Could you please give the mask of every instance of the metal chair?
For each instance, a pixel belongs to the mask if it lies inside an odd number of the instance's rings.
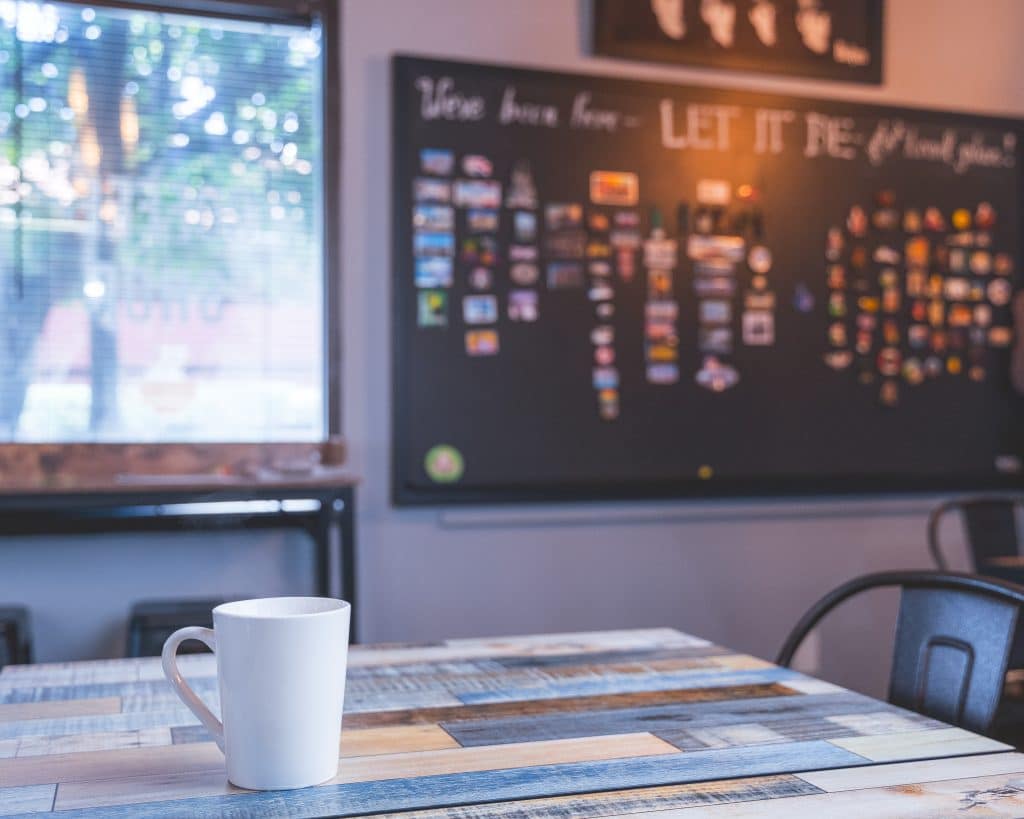
[[[817,623],[837,605],[858,594],[878,588],[899,587],[901,592],[888,699],[891,703],[962,728],[986,734],[992,733],[999,711],[1008,662],[1024,600],[1024,586],[969,574],[918,571],[895,571],[865,575],[840,586],[818,601],[800,620],[784,643],[776,662],[788,668],[800,643]]]
[[[29,610],[23,606],[0,607],[0,668],[8,664],[22,664],[31,663],[33,659]]]
[[[940,504],[929,514],[927,531],[928,547],[937,567],[946,571],[948,565],[939,542],[939,532],[942,521],[948,513],[959,511],[964,521],[973,568],[977,571],[994,558],[1018,556],[1019,552],[1019,542],[1016,519],[1018,509],[1024,507],[1024,497],[1002,496],[995,495],[958,498]]]
[[[161,600],[137,602],[132,606],[127,637],[126,657],[160,656],[164,642],[173,632],[182,627],[191,625],[212,627],[212,609],[226,601],[222,599]],[[200,653],[210,651],[207,647],[197,641],[190,641],[180,646],[179,653]]]

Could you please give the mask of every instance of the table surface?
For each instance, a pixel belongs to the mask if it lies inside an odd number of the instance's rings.
[[[88,817],[373,815],[397,813],[417,819],[476,819],[512,815],[524,819],[588,816],[717,817],[1024,815],[1024,757],[1007,746],[675,631],[661,629],[443,642],[426,646],[353,646],[350,655],[339,775],[321,787],[257,794],[228,785],[221,753],[163,680],[158,658],[5,667],[0,673],[0,814],[59,811]],[[211,655],[179,656],[183,673],[208,701],[216,701],[215,663]]]

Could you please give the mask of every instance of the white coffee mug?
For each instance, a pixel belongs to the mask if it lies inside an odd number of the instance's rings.
[[[239,787],[256,790],[292,789],[321,784],[337,774],[347,659],[350,607],[347,602],[326,598],[304,597],[282,597],[240,601],[220,605],[213,610],[214,628],[190,627],[177,630],[165,642],[162,654],[163,671],[181,699],[208,730],[226,756],[228,781]],[[220,694],[221,722],[184,681],[176,662],[177,647],[187,639],[199,639],[215,652]]]

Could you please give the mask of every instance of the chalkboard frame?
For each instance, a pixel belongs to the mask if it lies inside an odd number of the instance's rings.
[[[391,503],[398,507],[558,503],[597,501],[749,499],[766,498],[825,498],[839,496],[932,495],[937,493],[1024,490],[1024,475],[907,475],[859,474],[825,477],[736,478],[705,480],[696,477],[651,481],[618,481],[518,483],[467,486],[444,484],[428,487],[414,485],[403,475],[411,408],[407,391],[408,362],[405,354],[416,322],[401,294],[413,278],[405,262],[412,241],[410,181],[416,174],[401,146],[410,124],[411,77],[419,71],[472,71],[482,76],[515,76],[519,80],[561,85],[598,81],[610,92],[656,95],[692,94],[697,101],[713,96],[715,101],[749,106],[812,109],[826,114],[847,111],[850,105],[867,114],[895,116],[959,127],[990,127],[1017,132],[1016,163],[1024,167],[1024,119],[852,101],[745,91],[708,85],[681,84],[585,73],[553,72],[520,65],[444,60],[414,54],[394,54],[391,59],[392,132],[391,205],[392,227],[391,258],[392,277],[391,392]],[[1018,190],[1018,231],[1024,236],[1024,184]],[[1019,287],[1021,273],[1019,266],[1013,281]]]
[[[675,42],[631,42],[620,39],[615,30],[615,13],[621,11],[622,2],[633,4],[637,0],[592,0],[591,44],[594,54],[635,61],[663,63],[687,66],[782,75],[879,86],[884,78],[884,0],[857,0],[863,5],[868,31],[868,41],[865,46],[873,56],[868,66],[845,66],[834,62],[822,63],[810,53],[805,59],[769,59],[740,49],[712,51]]]

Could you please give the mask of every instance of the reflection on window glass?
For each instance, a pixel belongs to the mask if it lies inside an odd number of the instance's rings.
[[[262,441],[319,439],[324,433],[322,284],[319,177],[319,30],[51,3],[0,0],[0,441]]]

